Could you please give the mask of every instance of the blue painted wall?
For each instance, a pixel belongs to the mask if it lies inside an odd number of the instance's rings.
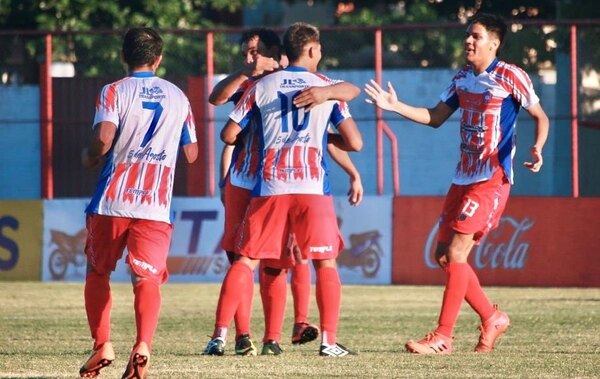
[[[41,180],[40,175],[40,123],[39,86],[0,86],[0,137],[0,199],[40,199]]]

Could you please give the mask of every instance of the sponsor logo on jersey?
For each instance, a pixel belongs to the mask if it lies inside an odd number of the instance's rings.
[[[140,93],[139,94],[140,98],[148,99],[153,100],[158,100],[162,99],[166,97],[163,92],[161,88],[157,86],[155,86],[151,88],[146,87],[142,87],[142,89]]]
[[[167,157],[164,148],[161,152],[155,153],[152,151],[152,147],[146,147],[146,148],[138,150],[137,151],[133,149],[128,152],[127,158],[129,159],[134,158],[139,160],[144,159],[148,161],[164,161]]]
[[[300,78],[291,79],[287,78],[284,78],[281,83],[280,88],[291,88],[304,87],[308,84],[307,83],[304,79]]]

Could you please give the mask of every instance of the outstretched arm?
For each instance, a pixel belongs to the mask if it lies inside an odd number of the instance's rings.
[[[412,121],[425,125],[437,128],[451,116],[454,110],[443,102],[440,101],[434,108],[414,107],[404,103],[398,100],[394,89],[390,82],[387,83],[387,91],[383,89],[372,79],[369,83],[365,84],[365,92],[369,97],[366,102],[372,104],[385,110],[395,112],[404,117]]]
[[[347,152],[338,148],[332,144],[328,144],[328,151],[332,159],[348,174],[350,182],[350,187],[348,193],[348,201],[353,206],[358,206],[362,200],[364,191],[359,171],[358,171]]]
[[[533,119],[535,123],[535,140],[534,144],[530,149],[532,160],[531,162],[524,162],[524,166],[534,173],[539,172],[543,163],[542,151],[548,136],[549,130],[549,120],[543,109],[539,103],[537,103],[526,110]]]

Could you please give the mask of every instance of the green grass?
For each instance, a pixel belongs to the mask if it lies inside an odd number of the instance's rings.
[[[163,287],[163,307],[154,345],[149,378],[263,378],[272,377],[317,378],[332,377],[349,378],[600,378],[600,289],[510,288],[488,288],[488,295],[511,315],[512,325],[496,350],[488,355],[471,353],[478,337],[478,318],[467,306],[463,307],[455,332],[454,353],[448,356],[418,356],[407,353],[403,346],[408,339],[420,338],[435,328],[443,289],[438,287],[394,286],[344,286],[339,341],[360,354],[356,357],[338,358],[324,358],[317,355],[318,343],[314,342],[297,347],[290,344],[291,322],[291,303],[289,301],[282,346],[286,352],[281,356],[236,357],[233,353],[233,342],[229,340],[225,357],[206,357],[200,355],[212,331],[219,284],[168,284]],[[77,378],[79,366],[87,359],[91,345],[83,304],[83,285],[70,283],[32,283],[0,282],[0,378]],[[132,306],[132,293],[130,284],[113,284],[113,342],[118,356],[113,365],[102,371],[101,378],[119,378],[125,366],[135,333]],[[253,333],[260,349],[263,321],[259,297],[255,297],[253,324]],[[319,320],[314,300],[311,306],[311,321]]]

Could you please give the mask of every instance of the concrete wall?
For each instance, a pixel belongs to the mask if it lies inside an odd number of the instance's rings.
[[[0,184],[0,199],[36,199],[40,197],[40,138],[39,134],[40,126],[39,86],[0,86],[0,136]]]

